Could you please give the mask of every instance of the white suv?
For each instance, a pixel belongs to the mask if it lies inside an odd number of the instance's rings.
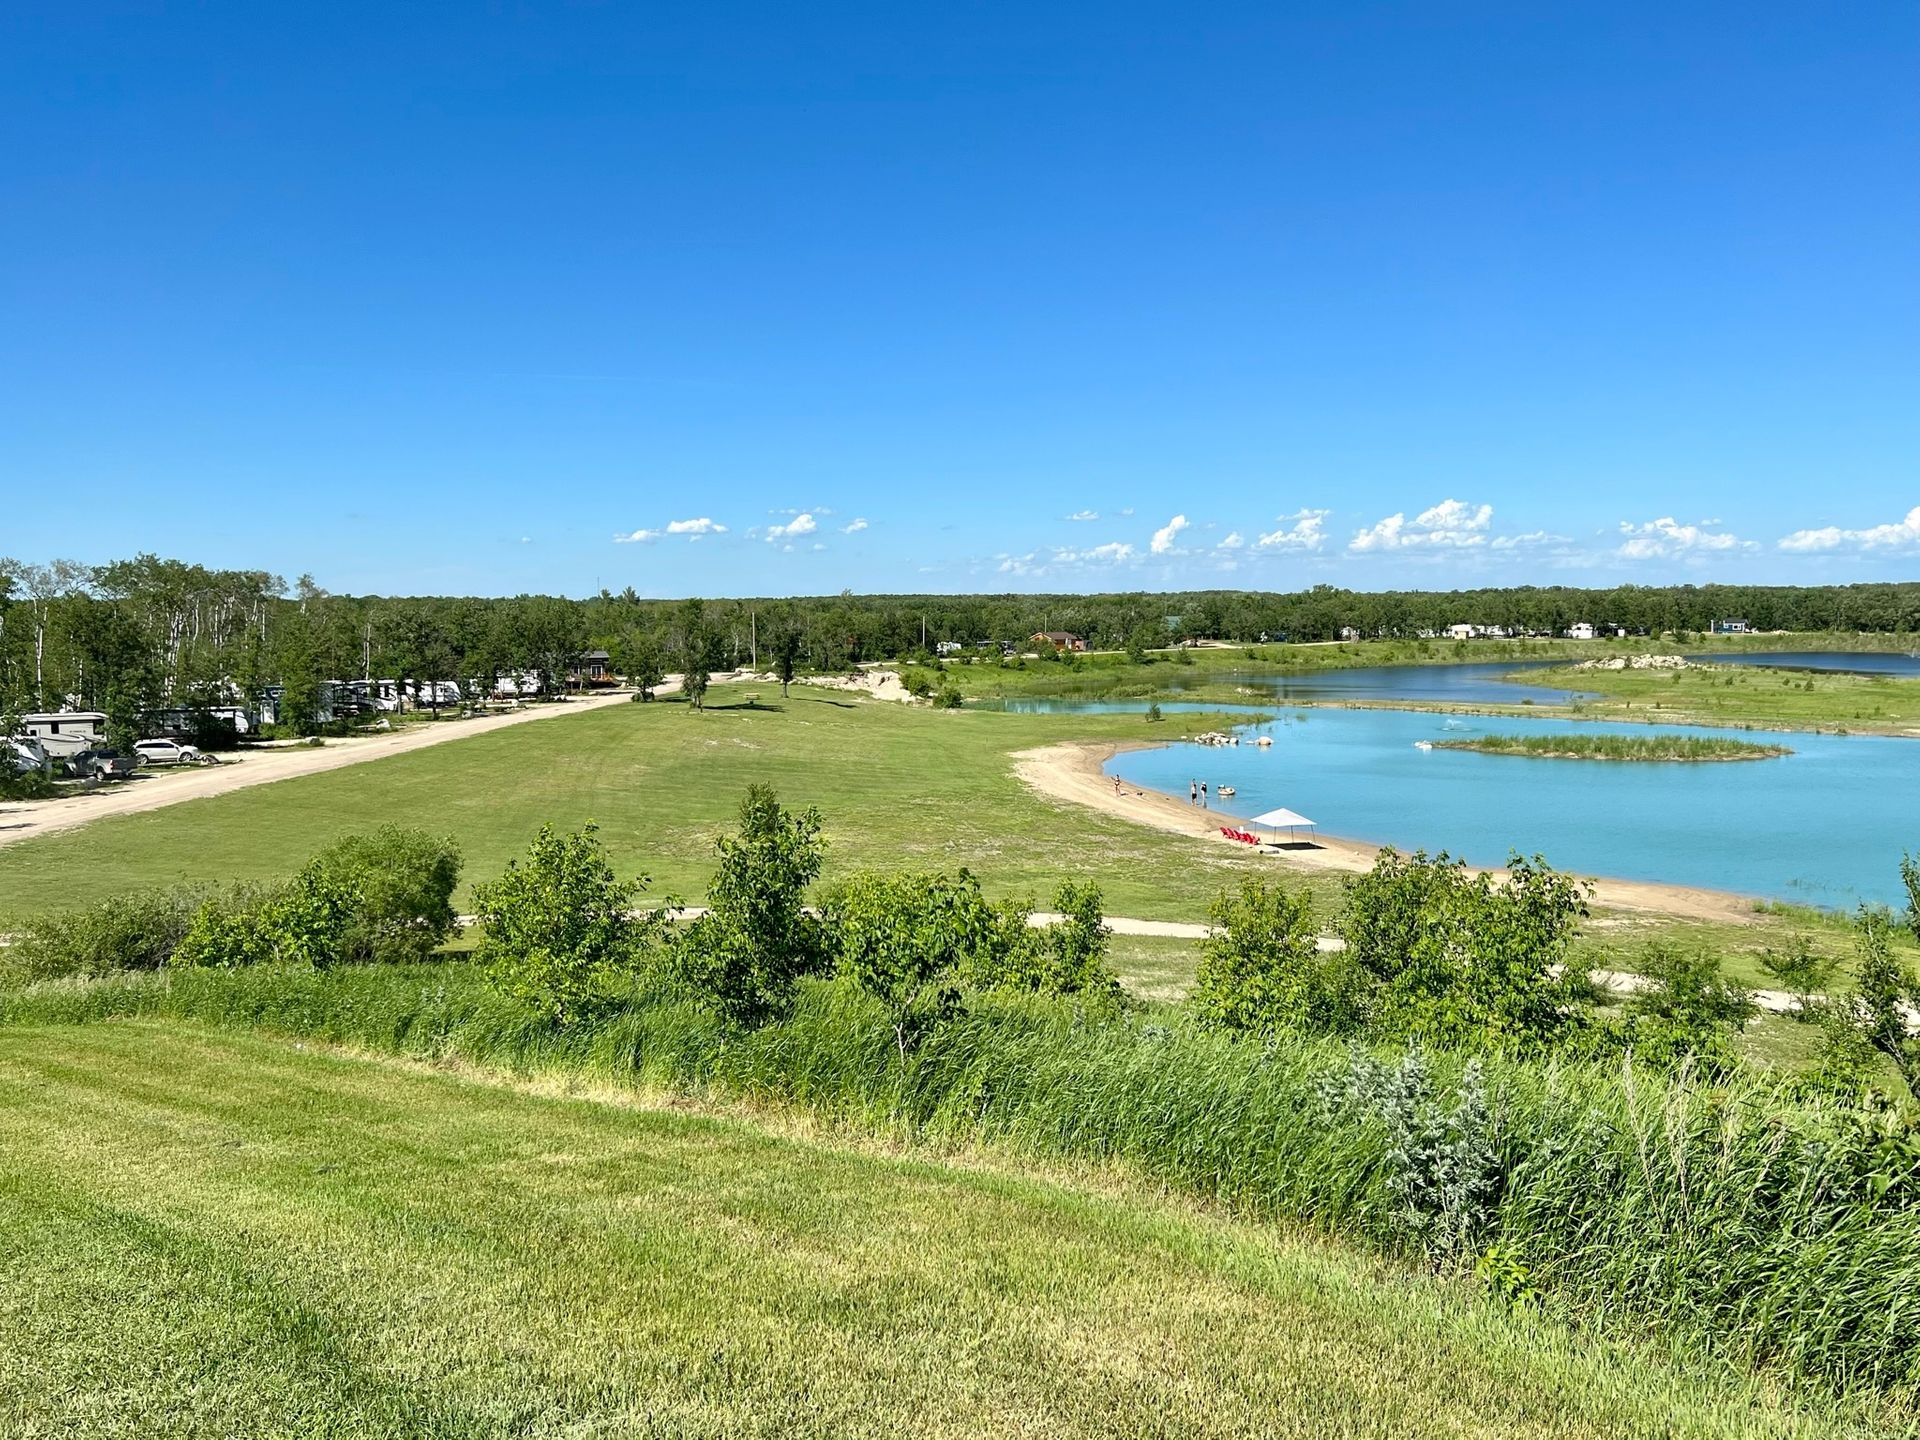
[[[191,764],[203,763],[207,757],[195,747],[171,739],[158,738],[138,741],[133,747],[135,754],[142,763],[150,765]]]

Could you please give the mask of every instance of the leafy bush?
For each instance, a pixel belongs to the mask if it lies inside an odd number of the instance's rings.
[[[313,892],[339,897],[332,959],[341,963],[399,963],[423,960],[445,943],[457,923],[451,900],[461,872],[461,854],[455,841],[410,828],[385,824],[372,832],[346,836],[316,855],[301,872]]]
[[[58,794],[58,788],[48,771],[37,768],[17,771],[10,762],[10,757],[4,750],[0,750],[0,801],[27,801],[51,798]]]
[[[756,784],[748,789],[739,809],[739,834],[715,839],[721,863],[708,889],[708,911],[683,930],[676,946],[676,970],[703,1004],[732,1026],[751,1029],[783,1014],[791,1007],[796,981],[827,968],[831,955],[821,922],[804,911],[806,891],[820,873],[824,855],[819,811],[785,812],[771,788]]]
[[[510,862],[504,874],[475,888],[476,913],[484,933],[475,955],[495,987],[556,1024],[565,1025],[592,1015],[613,1002],[664,928],[664,915],[631,916],[632,901],[648,882],[644,876],[626,882],[616,878],[590,823],[578,831],[562,835],[543,825],[524,863]]]
[[[995,913],[982,896],[977,878],[964,870],[952,877],[936,873],[861,873],[837,888],[825,908],[840,971],[884,1007],[902,1067],[924,1033],[961,1011],[958,977],[963,966],[982,950],[992,947],[998,934]]]
[[[1111,932],[1104,923],[1102,891],[1094,884],[1066,881],[1056,889],[1052,902],[1058,918],[1043,927],[1031,924],[1030,905],[1008,904],[998,908],[992,942],[976,951],[965,972],[969,982],[984,990],[1077,997],[1105,1002],[1119,1002],[1124,992],[1105,960]]]
[[[1848,991],[1833,997],[1825,1008],[1821,1071],[1830,1084],[1855,1089],[1871,1085],[1880,1067],[1891,1067],[1913,1099],[1920,1099],[1920,1037],[1912,1033],[1908,1012],[1920,1008],[1920,979],[1894,956],[1890,942],[1891,916],[1882,910],[1863,909],[1856,924],[1860,954],[1855,983]]]
[[[1758,958],[1760,969],[1782,990],[1793,997],[1797,1007],[1793,1013],[1796,1020],[1807,1021],[1817,1018],[1836,967],[1830,958],[1818,954],[1805,936],[1797,936],[1785,950],[1765,949]]]
[[[1748,992],[1724,977],[1718,956],[1657,941],[1647,949],[1638,970],[1647,982],[1626,1001],[1622,1038],[1638,1060],[1669,1068],[1689,1060],[1712,1072],[1723,1073],[1735,1063],[1729,1042],[1733,1033],[1743,1029],[1756,1009]]]
[[[1365,977],[1345,954],[1320,952],[1310,900],[1305,893],[1291,894],[1277,883],[1250,877],[1242,881],[1238,893],[1218,896],[1209,908],[1210,935],[1203,941],[1193,1004],[1208,1020],[1232,1030],[1255,1031],[1289,1028],[1336,1034],[1354,1033],[1365,1020],[1367,1004]]]
[[[1368,874],[1349,880],[1343,929],[1353,961],[1371,978],[1373,1023],[1382,1034],[1465,1049],[1538,1050],[1576,1034],[1586,1023],[1583,1004],[1592,998],[1586,971],[1571,962],[1569,948],[1579,921],[1587,915],[1586,887],[1536,859],[1511,858],[1503,882],[1485,873],[1469,878],[1462,862],[1418,852],[1408,858],[1388,847]]]
[[[165,965],[191,927],[205,894],[200,889],[178,889],[134,893],[76,909],[42,915],[13,924],[11,943],[0,949],[0,970],[19,983],[71,976],[96,977],[123,970],[153,970]]]
[[[233,968],[270,962],[280,956],[274,913],[278,892],[237,889],[224,894],[207,896],[193,913],[190,925],[167,961],[176,968]]]

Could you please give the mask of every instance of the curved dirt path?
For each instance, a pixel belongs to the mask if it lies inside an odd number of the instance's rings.
[[[630,701],[631,691],[545,704],[498,715],[405,727],[386,734],[328,740],[322,748],[291,747],[254,750],[216,766],[178,768],[112,784],[94,792],[50,800],[0,805],[0,846],[70,830],[104,818],[145,812],[188,801],[384,758],[528,723],[583,713]],[[656,688],[656,694],[678,688],[676,682]]]
[[[1223,822],[1245,823],[1216,810],[1198,809],[1155,791],[1124,783],[1118,788],[1101,767],[1122,749],[1143,748],[1155,742],[1127,743],[1068,741],[1014,753],[1015,773],[1032,789],[1049,798],[1076,804],[1161,830],[1192,836],[1243,851],[1251,848],[1220,835]],[[1584,876],[1593,882],[1593,903],[1603,908],[1748,925],[1755,920],[1754,899],[1710,889]],[[1262,851],[1283,866],[1354,874],[1371,868],[1380,849],[1376,845],[1319,835],[1310,846]]]

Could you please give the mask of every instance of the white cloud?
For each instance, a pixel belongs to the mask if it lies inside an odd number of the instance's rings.
[[[1498,550],[1529,548],[1545,545],[1570,543],[1571,537],[1541,530],[1519,534],[1495,536],[1491,541],[1491,549]]]
[[[1172,551],[1178,534],[1189,526],[1189,522],[1184,514],[1177,514],[1167,524],[1154,532],[1150,544],[1151,553],[1158,555],[1166,554]]]
[[[1492,505],[1471,506],[1452,497],[1418,514],[1410,523],[1403,513],[1396,513],[1355,534],[1348,546],[1349,550],[1358,553],[1407,548],[1465,548],[1483,546],[1493,513]]]
[[[769,540],[788,539],[812,534],[817,528],[817,523],[812,513],[802,512],[785,524],[767,527],[766,535]]]
[[[693,541],[707,535],[726,534],[727,527],[707,517],[690,519],[669,521],[664,528],[640,528],[626,534],[618,534],[613,537],[616,543],[649,543],[663,536],[684,536]]]
[[[1291,515],[1278,517],[1281,523],[1278,529],[1258,536],[1257,548],[1269,549],[1317,550],[1325,543],[1323,526],[1329,511],[1322,509],[1303,509]]]
[[[1901,549],[1920,546],[1920,507],[1914,507],[1901,521],[1860,529],[1848,529],[1832,526],[1795,531],[1779,540],[1778,548],[1791,552],[1822,552],[1845,548],[1874,549]]]
[[[1669,515],[1640,525],[1622,521],[1618,531],[1624,538],[1617,552],[1624,558],[1637,560],[1672,558],[1692,554],[1722,553],[1737,550],[1754,548],[1752,544],[1729,533],[1709,530],[1700,525],[1681,524]]]
[[[1083,509],[1064,517],[1070,522],[1087,522],[1096,521],[1100,518],[1098,512],[1088,509]]]
[[[869,522],[863,517],[857,517],[841,529],[843,534],[853,534],[866,530],[869,526]]]
[[[1245,539],[1240,532],[1235,531],[1230,533],[1219,542],[1218,548],[1224,550],[1236,550],[1244,547]]]
[[[1115,541],[1083,549],[1057,546],[1043,556],[1039,550],[1018,556],[1004,554],[996,557],[998,573],[1022,576],[1039,576],[1054,572],[1103,565],[1119,565],[1133,560],[1138,555],[1132,543]]]
[[[1118,513],[1122,518],[1132,517],[1135,512],[1134,507],[1129,506],[1120,510]]]

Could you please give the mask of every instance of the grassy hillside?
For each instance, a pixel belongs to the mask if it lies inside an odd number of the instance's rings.
[[[1756,667],[1710,666],[1679,671],[1606,671],[1562,669],[1528,673],[1529,683],[1597,693],[1602,699],[1582,701],[1575,709],[1586,716],[1681,723],[1886,733],[1920,733],[1920,680],[1830,672],[1795,671]]]
[[[0,1045],[0,1408],[0,1431],[12,1436],[886,1436],[1811,1436],[1856,1433],[1723,1379],[1577,1341],[1543,1319],[1512,1318],[1458,1288],[1401,1276],[1335,1248],[1221,1218],[1108,1181],[1020,1178],[979,1163],[938,1164],[742,1123],[638,1106],[542,1096],[259,1038],[125,1024],[7,1031]]]

